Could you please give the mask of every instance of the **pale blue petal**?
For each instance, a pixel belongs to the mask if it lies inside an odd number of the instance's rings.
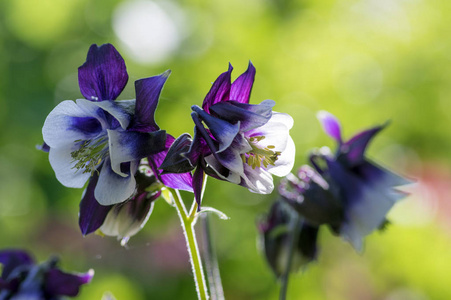
[[[54,148],[50,148],[49,155],[49,160],[52,167],[55,173],[56,177],[60,183],[67,187],[76,188],[82,188],[91,175],[90,173],[83,173],[84,169],[79,170],[74,167],[77,162],[72,160],[71,153],[79,148],[74,144],[69,144],[64,147]]]
[[[136,173],[137,164],[131,163],[130,165],[130,169],[125,172],[128,176],[124,177],[120,176],[111,169],[110,160],[107,158],[104,163],[99,176],[99,180],[95,189],[95,197],[100,205],[110,205],[119,203],[123,202],[131,197],[135,193],[136,187],[136,182],[134,176],[135,171]]]

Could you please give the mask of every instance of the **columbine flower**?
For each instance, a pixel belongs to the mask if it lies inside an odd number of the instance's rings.
[[[57,267],[57,259],[53,258],[44,263],[37,265],[32,257],[26,252],[19,250],[2,250],[0,253],[0,263],[3,267],[0,280],[0,299],[9,299],[13,300],[26,299],[47,299],[54,300],[63,299],[63,296],[74,297],[78,295],[80,286],[90,282],[94,274],[92,269],[84,274],[65,273]]]
[[[231,79],[232,65],[229,70],[219,76],[203,101],[202,107],[192,106],[192,115],[195,125],[193,141],[187,133],[177,139],[162,165],[163,169],[167,172],[182,172],[190,171],[197,167],[193,179],[194,192],[199,203],[202,184],[203,173],[219,179],[241,185],[256,193],[271,193],[274,187],[271,174],[279,176],[284,176],[290,172],[294,163],[295,146],[289,134],[293,124],[293,120],[289,115],[271,111],[276,102],[268,99],[257,105],[248,104],[255,76],[255,69],[250,62],[247,71],[240,75],[232,84]]]
[[[295,216],[296,212],[283,201],[277,201],[273,203],[267,216],[259,221],[258,228],[260,233],[263,248],[266,259],[272,270],[277,277],[281,277],[284,273],[287,267],[287,261],[290,250],[291,238],[294,238],[296,242],[293,249],[290,270],[296,270],[312,261],[316,259],[317,251],[317,241],[318,227],[312,226]],[[290,236],[295,230],[296,226],[298,234],[295,238]]]
[[[406,194],[394,188],[411,182],[372,162],[365,157],[364,153],[367,146],[374,136],[383,129],[385,125],[375,127],[357,134],[346,142],[342,141],[341,127],[337,119],[329,113],[322,111],[317,115],[326,133],[338,142],[336,153],[332,154],[324,148],[313,154],[310,159],[315,169],[305,166],[301,167],[297,177],[290,175],[282,183],[280,189],[281,195],[310,223],[315,225],[328,224],[334,232],[338,233],[351,243],[357,250],[361,250],[363,238],[374,230],[382,227],[387,223],[386,214],[397,201],[403,198]]]
[[[134,194],[136,188],[135,175],[140,159],[164,150],[166,133],[158,128],[154,121],[153,116],[160,92],[170,72],[135,82],[137,100],[114,101],[126,85],[128,78],[123,59],[112,45],[107,44],[100,47],[92,45],[88,53],[87,60],[79,69],[79,80],[80,90],[86,99],[79,99],[75,102],[67,100],[57,105],[47,118],[43,127],[44,142],[50,147],[49,159],[58,180],[67,187],[81,188],[95,172],[99,175],[95,190],[95,198],[101,205],[109,205],[123,202]]]

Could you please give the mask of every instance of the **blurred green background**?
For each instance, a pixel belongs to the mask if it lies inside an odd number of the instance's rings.
[[[288,299],[451,299],[450,279],[451,261],[451,140],[451,46],[449,12],[451,2],[443,0],[362,0],[358,1],[272,0],[213,0],[161,1],[129,0],[1,0],[0,5],[0,208],[0,248],[18,247],[30,250],[42,261],[53,253],[61,255],[63,269],[83,272],[94,267],[96,274],[91,284],[83,288],[80,299],[100,299],[107,290],[118,299],[196,299],[183,238],[175,210],[159,199],[146,227],[124,248],[113,238],[92,235],[82,238],[77,225],[78,206],[82,190],[64,188],[55,178],[46,154],[35,149],[42,141],[41,128],[47,114],[62,100],[80,98],[76,70],[84,61],[90,44],[113,43],[124,57],[131,79],[121,99],[134,98],[133,81],[171,69],[172,73],[163,91],[156,117],[159,125],[175,136],[185,132],[192,133],[191,104],[200,105],[212,82],[233,63],[235,78],[245,70],[250,59],[258,70],[250,103],[259,103],[265,99],[276,99],[275,111],[290,113],[296,121],[291,133],[297,147],[295,168],[305,163],[310,148],[333,144],[322,132],[314,114],[319,110],[328,110],[341,120],[347,138],[360,129],[391,120],[391,124],[374,142],[368,151],[371,158],[418,182],[410,190],[412,195],[396,205],[390,216],[392,224],[385,233],[373,233],[366,240],[364,253],[360,254],[325,230],[321,231],[319,260],[304,271],[291,277]],[[220,209],[232,219],[225,221],[212,217],[213,230],[226,299],[278,299],[278,286],[258,249],[256,222],[277,195],[260,196],[226,182],[209,180],[203,204]]]

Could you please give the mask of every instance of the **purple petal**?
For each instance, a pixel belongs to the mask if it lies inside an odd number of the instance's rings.
[[[86,99],[94,101],[109,100],[115,100],[123,90],[128,80],[128,76],[124,60],[114,47],[110,44],[105,44],[99,47],[93,43],[89,50],[86,61],[78,70],[78,74],[80,91]]]
[[[74,297],[78,295],[79,291],[81,285],[89,283],[92,279],[94,275],[94,272],[91,268],[87,273],[83,274],[73,274],[65,273],[55,268],[51,268],[46,274],[45,277],[45,281],[44,288],[47,294],[53,296],[65,296]]]
[[[174,139],[171,135],[167,135],[166,146],[170,145],[168,150],[163,152],[163,160],[160,164],[159,160],[161,159],[160,153],[156,158],[152,159],[159,162],[159,167],[155,166],[156,169],[160,168],[165,173],[184,173],[192,171],[194,169],[194,165],[191,163],[189,158],[185,157],[185,155],[189,150],[192,143],[191,136],[186,133],[179,136],[174,142],[173,139]]]
[[[216,152],[221,152],[230,146],[239,131],[240,127],[239,123],[233,124],[210,115],[201,109],[197,106],[193,106],[192,109],[197,115],[192,114],[193,120],[199,116],[201,120],[205,123],[213,136],[219,144],[219,148]],[[196,125],[201,131],[203,125],[197,125],[196,120],[195,121]]]
[[[95,231],[100,228],[112,206],[104,206],[99,204],[94,195],[94,191],[98,181],[98,176],[97,172],[94,172],[84,193],[81,200],[80,205],[79,220],[79,224],[82,234],[85,235],[89,234]]]
[[[214,104],[223,101],[229,100],[230,91],[231,87],[231,73],[233,69],[232,65],[229,63],[229,68],[227,72],[222,73],[216,80],[208,93],[205,98],[203,102],[202,108],[209,114],[209,108]]]
[[[160,75],[135,81],[136,98],[135,115],[132,125],[133,130],[149,132],[158,130],[159,128],[155,121],[154,115],[159,99],[161,91],[165,83],[171,72],[172,71],[168,70]]]
[[[256,72],[255,68],[249,60],[248,69],[235,80],[231,86],[230,95],[230,100],[234,100],[243,103],[249,103],[249,100]]]
[[[326,134],[327,134],[339,143],[343,142],[342,141],[341,132],[341,126],[339,121],[335,116],[330,113],[326,111],[320,111],[317,113],[317,117],[321,124]]]
[[[240,131],[246,131],[260,127],[268,122],[272,115],[272,108],[275,104],[275,102],[271,100],[265,100],[261,104],[255,105],[239,103],[234,101],[221,102],[214,105],[210,107],[211,113],[233,124],[240,122]]]
[[[190,172],[186,172],[178,174],[169,173],[165,174],[160,174],[164,171],[158,168],[162,167],[161,166],[173,144],[175,139],[171,135],[167,135],[166,146],[166,150],[159,153],[153,154],[148,157],[149,164],[151,165],[152,169],[155,174],[159,174],[159,179],[162,183],[171,188],[189,191],[189,192],[193,192],[192,183],[192,176]]]
[[[202,168],[198,167],[197,167],[193,175],[193,187],[196,203],[197,201],[198,207],[198,211],[199,211],[201,206],[202,194],[204,178],[204,173]]]
[[[29,266],[34,264],[34,260],[27,252],[19,250],[15,250],[11,249],[12,250],[4,250],[0,251],[0,264],[2,264],[2,274],[1,278],[6,280],[13,270],[18,267],[23,266]]]
[[[342,145],[340,149],[347,161],[351,166],[360,163],[364,158],[364,153],[368,144],[374,137],[378,133],[387,125],[381,125],[383,126],[378,126],[362,132],[356,135]]]

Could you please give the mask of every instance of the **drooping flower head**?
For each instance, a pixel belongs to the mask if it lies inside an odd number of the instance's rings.
[[[316,246],[318,231],[318,227],[308,224],[301,218],[299,218],[293,215],[297,213],[283,201],[278,200],[273,203],[267,216],[259,221],[258,227],[265,257],[274,274],[279,278],[284,274],[287,267],[289,252],[290,254],[291,239],[294,238],[295,243],[292,252],[293,257],[291,261],[290,271],[294,271],[316,259],[317,253],[317,246]],[[295,238],[290,235],[294,232],[299,232]]]
[[[82,188],[89,179],[80,208],[80,225],[83,235],[94,231],[102,225],[108,213],[114,205],[142,198],[142,192],[147,186],[138,187],[137,180],[138,168],[145,157],[157,178],[166,185],[176,188],[192,190],[190,174],[161,175],[158,168],[174,139],[156,124],[154,116],[161,91],[170,73],[167,71],[157,76],[141,79],[135,82],[136,99],[128,100],[116,100],[128,81],[128,76],[123,59],[112,45],[106,44],[101,46],[92,45],[88,53],[86,61],[79,69],[79,88],[85,98],[74,101],[66,100],[57,105],[47,118],[42,129],[45,145],[49,150],[49,159],[58,180],[67,187]]]
[[[411,182],[376,164],[365,157],[365,151],[369,143],[385,126],[378,126],[359,133],[347,141],[342,140],[341,126],[336,118],[329,113],[323,111],[317,115],[326,133],[337,141],[337,149],[334,155],[324,148],[313,153],[310,158],[314,170],[308,166],[301,167],[297,176],[289,176],[283,181],[279,190],[286,201],[292,205],[309,223],[316,225],[326,224],[330,226],[333,231],[339,234],[347,240],[358,250],[362,250],[363,237],[375,230],[384,226],[387,221],[386,216],[388,212],[397,201],[403,198],[407,195],[395,188]]]
[[[83,274],[67,273],[60,270],[57,266],[58,261],[55,257],[41,264],[36,264],[34,259],[27,252],[19,250],[0,250],[0,263],[2,266],[2,271],[0,281],[0,299],[45,299],[54,300],[63,299],[64,296],[70,297],[74,297],[78,295],[81,285],[89,283],[93,277],[94,273],[92,269]]]
[[[266,100],[259,104],[248,104],[255,76],[255,68],[250,62],[248,69],[231,84],[231,78],[232,66],[217,78],[204,100],[201,108],[196,105],[192,106],[193,111],[191,115],[195,124],[193,140],[188,134],[180,136],[174,143],[162,165],[162,169],[166,172],[183,172],[190,171],[196,168],[193,178],[193,186],[197,201],[200,205],[200,192],[202,188],[202,181],[204,173],[213,177],[241,185],[256,193],[271,193],[274,187],[272,175],[283,176],[289,173],[294,163],[295,146],[289,134],[293,124],[293,120],[289,115],[271,111],[276,102],[270,100]]]

